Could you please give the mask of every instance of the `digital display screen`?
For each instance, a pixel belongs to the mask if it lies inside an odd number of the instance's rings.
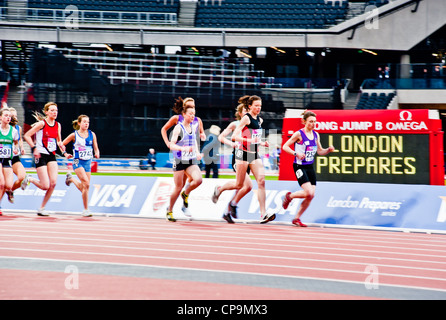
[[[326,148],[332,144],[337,150],[325,156],[317,156],[314,163],[317,176],[319,181],[367,182],[374,183],[396,183],[419,184],[429,184],[430,178],[429,168],[430,159],[428,134],[353,134],[324,133],[319,134],[322,147]]]

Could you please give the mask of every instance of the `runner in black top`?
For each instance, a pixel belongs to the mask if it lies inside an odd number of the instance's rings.
[[[259,116],[261,110],[262,102],[261,98],[257,96],[245,96],[239,99],[239,103],[245,104],[249,111],[241,120],[238,126],[234,131],[232,137],[233,141],[241,142],[242,148],[236,151],[236,190],[242,189],[248,165],[255,177],[258,187],[258,191],[257,195],[259,200],[261,219],[261,223],[265,223],[275,219],[275,213],[266,213],[265,200],[266,196],[265,191],[265,173],[262,161],[258,154],[258,147],[261,146],[269,147],[269,142],[261,142],[262,130],[261,126],[263,121]]]

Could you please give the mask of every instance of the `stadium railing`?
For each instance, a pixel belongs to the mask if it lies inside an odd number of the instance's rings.
[[[78,23],[113,24],[128,24],[151,25],[177,25],[177,13],[165,12],[153,12],[111,11],[89,10],[78,10],[74,13],[73,9],[66,8],[62,9],[46,8],[22,8],[0,7],[0,20],[8,20],[19,21],[23,20],[30,21],[53,22],[64,22],[75,17]]]

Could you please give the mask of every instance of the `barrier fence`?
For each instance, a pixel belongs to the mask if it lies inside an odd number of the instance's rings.
[[[445,186],[331,182],[318,182],[316,195],[308,209],[302,217],[302,221],[310,225],[320,225],[365,228],[382,228],[394,230],[410,230],[442,233],[446,233],[446,190]],[[124,215],[136,217],[164,218],[170,195],[174,186],[173,179],[168,177],[146,177],[104,176],[92,175],[89,197],[89,207],[92,214],[108,215]],[[181,196],[173,208],[174,216],[178,219],[221,220],[234,191],[224,191],[216,205],[210,200],[215,186],[224,184],[228,179],[203,179],[203,183],[189,195],[190,218],[185,216],[181,210]],[[301,202],[295,198],[286,211],[281,208],[282,198],[287,191],[294,191],[299,188],[296,181],[266,181],[266,208],[277,212],[277,218],[273,223],[290,223]],[[50,212],[78,214],[83,210],[80,192],[72,185],[68,187],[64,184],[65,177],[60,175],[54,192],[46,208]],[[23,212],[36,212],[43,198],[44,192],[31,184],[25,191],[19,189],[15,191],[15,203],[10,205],[5,196],[1,204],[3,212],[7,215],[9,210]],[[260,220],[259,205],[256,194],[257,186],[254,181],[254,189],[241,200],[238,206],[238,221],[247,222],[256,222]]]

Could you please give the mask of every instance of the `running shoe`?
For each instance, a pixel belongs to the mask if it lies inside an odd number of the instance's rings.
[[[292,224],[293,224],[300,227],[307,227],[307,225],[303,224],[300,219],[294,219],[292,220]]]
[[[40,208],[37,212],[37,215],[40,216],[48,216],[50,215],[48,211],[47,212],[44,208]]]
[[[82,216],[85,217],[92,217],[92,215],[88,209],[84,209],[82,213]]]
[[[173,213],[172,210],[167,209],[166,216],[166,220],[169,221],[174,222],[177,220],[173,217]]]
[[[230,203],[232,202],[229,202],[228,207],[228,212],[233,218],[237,218],[237,206],[234,206]]]
[[[67,186],[71,186],[70,185],[72,181],[72,175],[69,171],[66,175],[66,179],[65,182]]]
[[[8,197],[8,201],[11,203],[14,203],[14,194],[12,190],[8,190],[4,193],[6,193]]]
[[[24,179],[21,184],[21,189],[24,190],[25,190],[28,185],[30,184],[29,175],[26,174],[25,178]]]
[[[190,217],[191,217],[191,214],[188,208],[183,205],[183,207],[181,209],[183,212],[185,216]]]
[[[271,212],[267,212],[262,218],[261,216],[261,220],[260,223],[262,224],[272,221],[276,218],[276,214]]]
[[[217,203],[219,196],[219,191],[220,187],[219,186],[215,186],[213,194],[211,199],[213,203]]]
[[[292,200],[290,196],[291,192],[287,192],[283,198],[282,207],[285,209],[287,209]]]
[[[228,212],[223,215],[223,219],[227,221],[228,223],[232,224],[235,222],[232,219],[231,214]]]
[[[181,196],[183,200],[183,206],[186,208],[188,208],[188,199],[189,195],[186,195],[185,191],[183,191],[182,193],[181,191]]]

